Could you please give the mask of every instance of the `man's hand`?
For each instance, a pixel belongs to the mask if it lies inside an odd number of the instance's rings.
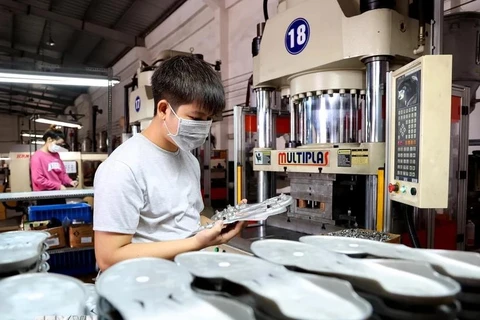
[[[66,190],[66,187],[63,185],[61,185],[60,188],[60,190]]]
[[[79,184],[78,181],[74,180],[69,184],[74,188],[76,188],[78,185]]]
[[[228,225],[224,225],[222,221],[217,221],[212,228],[203,230],[196,234],[193,238],[197,241],[199,248],[205,248],[211,246],[224,244],[231,240],[234,237],[239,234],[246,224],[244,221],[238,222]]]

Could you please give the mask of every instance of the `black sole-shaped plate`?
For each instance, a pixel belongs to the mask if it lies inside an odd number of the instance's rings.
[[[371,306],[357,295],[350,287],[337,288],[326,286],[320,286],[280,266],[252,257],[242,255],[225,253],[221,254],[208,252],[192,252],[178,255],[175,260],[179,265],[184,267],[196,277],[207,279],[222,279],[247,288],[256,301],[256,305],[261,305],[263,310],[268,312],[271,317],[282,319],[337,319],[368,319],[372,312]],[[319,277],[318,281],[323,282]]]
[[[196,295],[191,288],[193,277],[187,270],[168,260],[153,258],[140,258],[124,261],[116,264],[101,274],[96,283],[97,294],[109,303],[99,303],[96,310],[102,317],[109,318],[112,313],[118,312],[124,320],[149,319],[169,319],[188,320],[192,319],[205,320],[217,319],[222,320],[254,320],[253,310],[234,301],[224,301],[219,298],[221,307],[216,307]],[[230,310],[228,315],[221,310]]]
[[[381,258],[398,259],[429,263],[437,272],[450,277],[463,284],[480,286],[480,254],[472,252],[463,252],[442,250],[420,249],[416,249],[398,244],[392,245],[392,244],[362,239],[349,238],[329,236],[305,236],[300,238],[299,242],[310,244],[322,249],[330,251],[349,255],[358,254],[365,254]]]
[[[340,278],[348,281],[354,286],[368,292],[373,292],[384,297],[406,301],[416,301],[420,303],[441,304],[450,303],[455,300],[455,296],[460,292],[460,285],[448,277],[438,275],[428,264],[408,261],[394,260],[360,260],[351,258],[345,255],[323,250],[312,245],[288,240],[261,240],[253,243],[250,248],[255,255],[270,262],[289,267],[298,268],[305,271]]]
[[[38,273],[32,274],[24,274],[10,277],[0,281],[0,314],[1,319],[10,320],[36,319],[41,315],[84,315],[85,309],[85,304],[87,295],[82,282],[74,278],[58,274]]]

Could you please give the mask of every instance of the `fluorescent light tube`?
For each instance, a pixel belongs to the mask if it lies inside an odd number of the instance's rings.
[[[36,141],[31,141],[31,144],[44,145],[45,143],[46,142],[42,140],[38,140]]]
[[[89,76],[87,75],[83,76],[69,75],[54,73],[50,75],[46,75],[43,73],[33,73],[29,74],[18,71],[18,73],[6,72],[0,71],[0,82],[9,83],[19,83],[38,84],[61,85],[77,86],[100,87],[107,87],[111,83],[112,87],[120,82],[117,78],[110,81],[106,78],[102,77]]]
[[[11,158],[0,157],[0,161],[9,161],[10,159]]]
[[[30,137],[39,138],[43,138],[43,135],[37,134],[22,133],[21,136],[24,137]]]
[[[83,128],[81,127],[83,126],[77,123],[65,121],[54,119],[47,118],[43,117],[39,117],[34,119],[35,122],[47,124],[56,125],[60,126],[74,128],[79,129]]]

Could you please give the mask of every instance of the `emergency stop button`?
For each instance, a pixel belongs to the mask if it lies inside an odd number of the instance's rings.
[[[398,192],[399,188],[398,184],[394,184],[390,183],[388,187],[388,189],[390,193],[394,192]]]

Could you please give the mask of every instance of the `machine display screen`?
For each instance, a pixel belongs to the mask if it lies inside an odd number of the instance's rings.
[[[396,128],[395,133],[396,137],[395,150],[395,179],[415,183],[419,183],[418,170],[420,127],[421,73],[421,69],[397,78],[395,96],[395,116]]]

